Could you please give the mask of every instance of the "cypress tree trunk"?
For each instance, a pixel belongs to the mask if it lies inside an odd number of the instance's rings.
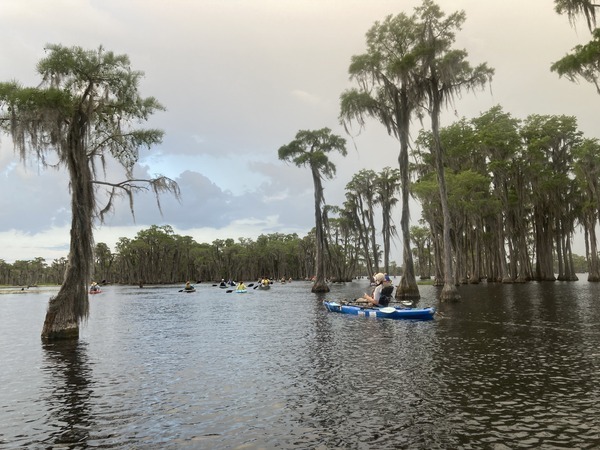
[[[92,221],[94,206],[94,193],[92,183],[92,177],[83,143],[86,126],[83,112],[75,117],[68,136],[68,145],[65,161],[69,171],[72,194],[71,202],[72,216],[72,223],[70,233],[70,248],[64,281],[57,295],[50,299],[46,316],[41,335],[43,339],[77,339],[79,335],[79,323],[87,318],[89,314],[89,302],[87,284],[89,280],[93,258],[93,240]]]
[[[589,224],[586,228],[586,250],[587,246],[588,237],[589,235],[589,243],[590,247],[589,256],[589,265],[588,282],[600,282],[600,262],[598,258],[597,242],[597,238],[595,232],[595,219],[593,219],[593,215],[589,214],[588,217]]]
[[[433,109],[431,116],[432,118],[432,132],[434,140],[435,158],[435,162],[439,188],[441,206],[443,217],[443,246],[444,268],[444,285],[440,294],[440,301],[458,301],[461,297],[455,285],[453,277],[452,251],[451,236],[450,230],[451,226],[450,211],[449,211],[447,190],[445,178],[445,171],[443,163],[443,150],[439,133],[439,112],[441,99],[434,99],[432,103]]]
[[[481,276],[481,244],[480,240],[481,238],[480,233],[478,228],[473,231],[474,237],[474,259],[472,271],[469,281],[470,284],[479,284]]]
[[[413,259],[410,244],[410,230],[409,223],[410,219],[409,202],[409,188],[408,155],[408,134],[410,123],[410,116],[409,111],[404,110],[398,119],[405,119],[401,122],[403,130],[400,133],[400,153],[398,161],[401,176],[402,202],[401,227],[403,242],[403,273],[399,284],[396,290],[395,299],[418,300],[420,295],[416,279]],[[408,104],[405,89],[402,92],[403,98],[403,104]]]
[[[330,289],[325,280],[324,247],[324,238],[323,221],[320,207],[323,196],[323,190],[319,173],[315,168],[312,172],[315,191],[314,197],[315,199],[315,214],[316,236],[316,268],[315,281],[311,290],[311,292],[318,293],[329,292]]]
[[[501,214],[498,214],[497,219],[497,229],[498,237],[497,235],[498,242],[497,242],[499,254],[499,260],[501,275],[501,282],[507,284],[514,282],[510,275],[506,258],[505,244],[503,223]]]

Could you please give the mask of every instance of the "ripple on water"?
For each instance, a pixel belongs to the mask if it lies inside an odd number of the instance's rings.
[[[329,448],[385,449],[406,448],[592,448],[600,446],[598,393],[600,357],[600,311],[598,286],[584,282],[504,286],[486,285],[461,287],[462,303],[435,305],[436,288],[424,285],[419,306],[437,305],[443,314],[431,323],[360,318],[328,313],[306,283],[275,284],[270,291],[249,290],[248,294],[230,294],[211,286],[199,285],[195,294],[178,294],[179,286],[140,288],[111,286],[92,299],[90,319],[77,344],[42,346],[38,338],[48,298],[47,294],[0,295],[0,359],[6,363],[0,375],[0,448],[137,448],[144,449]],[[364,281],[332,286],[328,299],[355,298],[367,289]]]

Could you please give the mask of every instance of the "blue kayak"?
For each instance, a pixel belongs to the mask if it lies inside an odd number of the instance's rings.
[[[351,305],[343,305],[336,302],[329,302],[325,301],[323,303],[327,310],[332,312],[376,318],[403,319],[426,320],[433,320],[436,309],[432,307],[422,308],[385,307],[384,308],[370,307],[363,307]]]

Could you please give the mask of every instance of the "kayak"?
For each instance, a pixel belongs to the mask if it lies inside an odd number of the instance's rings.
[[[98,289],[94,290],[90,290],[89,293],[90,294],[98,294],[102,292],[102,290]]]
[[[270,284],[265,285],[259,284],[258,287],[258,289],[263,290],[267,290],[271,288]]]
[[[196,292],[196,289],[194,288],[190,289],[186,289],[184,288],[181,292],[189,293]]]
[[[332,312],[376,318],[403,319],[426,320],[430,320],[434,318],[435,308],[431,307],[421,308],[383,307],[385,308],[369,307],[365,308],[351,305],[343,305],[336,302],[329,302],[325,301],[323,303],[327,310]]]
[[[239,289],[241,290],[236,290],[233,292],[238,293],[246,293],[247,291],[247,289]]]

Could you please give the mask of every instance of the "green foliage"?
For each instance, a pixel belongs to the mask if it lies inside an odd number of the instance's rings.
[[[593,31],[592,35],[593,39],[587,44],[574,47],[572,53],[565,56],[551,65],[551,70],[557,73],[562,77],[566,77],[569,81],[576,82],[581,79],[594,84],[599,94],[600,92],[600,28]]]
[[[93,221],[96,216],[102,220],[105,214],[112,209],[113,201],[117,195],[127,195],[133,215],[133,192],[149,186],[156,195],[158,207],[159,193],[170,192],[179,197],[179,188],[174,181],[160,175],[153,179],[143,180],[133,178],[133,168],[139,157],[139,148],[156,144],[162,140],[162,131],[136,129],[138,124],[163,107],[153,97],[143,98],[137,89],[142,72],[131,70],[128,56],[107,52],[101,46],[96,50],[85,50],[80,47],[66,47],[59,45],[49,45],[46,50],[49,54],[36,65],[43,82],[36,88],[21,87],[14,82],[0,84],[0,121],[3,130],[11,135],[15,148],[23,161],[32,154],[45,166],[47,153],[54,152],[58,159],[57,167],[66,169],[69,175],[72,211],[69,262],[66,267],[64,281],[57,295],[50,300],[42,333],[43,338],[72,338],[78,336],[80,321],[85,320],[89,312],[89,303],[86,286],[93,272]],[[116,182],[106,180],[106,170],[98,171],[98,167],[105,169],[109,155],[124,167],[126,181]],[[108,188],[107,201],[103,207],[97,208],[97,191],[93,185]]]
[[[342,156],[346,156],[345,139],[331,133],[329,127],[314,131],[300,130],[293,141],[279,148],[278,153],[279,159],[293,162],[298,166],[308,166],[311,170],[314,188],[315,207],[315,231],[316,241],[315,274],[316,278],[312,288],[312,292],[328,292],[329,288],[325,281],[325,251],[327,244],[325,232],[327,225],[327,214],[322,208],[325,204],[322,182],[323,178],[332,178],[335,174],[335,166],[329,159],[327,154],[333,151],[339,152]]]
[[[586,18],[587,24],[590,30],[592,30],[596,23],[596,18],[595,9],[600,6],[593,0],[555,0],[555,9],[558,14],[568,14],[569,19],[573,24],[576,18],[582,15]]]
[[[179,189],[175,182],[161,175],[149,180],[133,180],[133,167],[139,159],[139,148],[148,148],[161,142],[163,135],[162,130],[137,128],[139,124],[164,107],[153,97],[142,97],[137,89],[144,72],[131,70],[129,58],[125,55],[117,55],[100,47],[96,50],[86,50],[79,47],[66,47],[59,45],[47,45],[47,56],[37,64],[37,69],[42,78],[42,83],[36,88],[22,87],[16,82],[0,83],[0,123],[5,131],[11,134],[16,149],[24,160],[31,152],[44,164],[44,153],[55,151],[59,158],[59,165],[66,166],[69,152],[74,151],[73,145],[86,145],[76,151],[85,153],[85,161],[92,170],[92,182],[108,189],[108,199],[105,205],[97,209],[100,219],[113,208],[113,199],[120,195],[127,195],[133,215],[133,192],[148,185],[156,195],[159,208],[159,193],[170,192],[179,197]],[[112,157],[125,168],[125,181],[114,183],[98,176],[105,173],[97,171],[96,167],[105,167],[108,155]]]
[[[295,139],[288,144],[279,148],[278,153],[279,159],[292,162],[299,167],[304,166],[309,166],[314,173],[315,171],[326,178],[332,178],[335,174],[336,169],[334,164],[329,159],[327,154],[333,151],[339,152],[342,156],[346,156],[347,152],[345,147],[346,143],[345,139],[331,133],[330,128],[323,128],[319,130],[301,130],[296,134]]]

